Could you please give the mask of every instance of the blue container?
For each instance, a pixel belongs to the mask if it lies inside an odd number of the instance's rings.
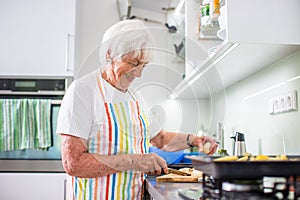
[[[206,154],[199,152],[191,152],[189,153],[184,153],[184,155],[181,161],[181,163],[190,164],[193,162],[189,159],[184,156],[206,156]]]
[[[166,163],[169,164],[176,164],[180,163],[183,158],[185,154],[184,155],[184,150],[174,152],[170,152],[164,151],[156,147],[152,146],[149,148],[149,152],[151,153],[155,153],[164,159],[165,159]]]

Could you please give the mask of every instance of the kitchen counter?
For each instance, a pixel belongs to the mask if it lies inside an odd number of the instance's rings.
[[[152,199],[157,200],[184,200],[184,198],[178,194],[178,189],[193,189],[198,190],[202,188],[202,184],[201,182],[197,183],[157,183],[156,180],[156,176],[148,176],[145,183],[146,190],[148,193],[147,195],[151,197]]]
[[[60,160],[10,160],[0,159],[0,172],[50,172],[65,173],[64,169],[62,165],[62,161]]]

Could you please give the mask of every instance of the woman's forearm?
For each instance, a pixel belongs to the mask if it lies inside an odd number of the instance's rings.
[[[183,134],[177,133],[178,134],[174,134],[171,138],[168,138],[168,142],[163,146],[163,150],[168,151],[176,151],[185,149],[189,148],[189,147],[186,142],[187,134]]]
[[[210,148],[205,153],[209,154],[209,155],[213,154],[216,150],[218,146],[215,140],[212,138],[205,136],[196,136],[193,134],[185,134],[181,133],[169,132],[162,130],[157,136],[152,139],[151,140],[151,144],[158,147],[159,148],[166,151],[177,151],[189,148],[192,146],[198,147],[199,151],[203,152],[205,143],[210,143]]]
[[[108,157],[103,155],[99,155],[87,153],[82,153],[79,157],[75,158],[70,157],[72,156],[67,156],[65,159],[63,156],[63,163],[65,171],[70,175],[73,176],[81,177],[90,178],[109,175],[109,174],[113,174],[122,171],[116,167],[114,163],[123,162],[123,164],[126,160],[127,159],[122,159],[121,156],[112,156]],[[123,166],[127,166],[129,165],[125,165]]]
[[[113,156],[95,154],[85,153],[80,156],[79,160],[73,161],[70,159],[64,159],[64,165],[66,172],[70,175],[80,177],[88,178],[92,178],[114,174],[121,171],[130,171],[130,170],[138,172],[147,173],[153,173],[160,174],[162,170],[167,174],[167,167],[166,163],[162,158],[155,154],[133,154],[111,155]]]
[[[87,141],[81,138],[73,136],[62,134],[62,160],[65,171],[70,175],[79,177],[92,178],[114,174],[121,171],[127,171],[131,170],[140,172],[145,173],[153,173],[160,174],[163,169],[167,174],[167,167],[166,163],[162,158],[157,155],[153,153],[149,154],[131,154],[109,155],[105,155],[89,153],[86,147],[87,145]]]
[[[152,145],[156,146],[161,149],[167,151],[177,151],[189,148],[190,147],[187,143],[187,138],[188,134],[177,133],[173,132],[169,132],[162,130],[157,137],[151,140]],[[189,139],[191,141],[193,140],[194,136],[191,135]]]

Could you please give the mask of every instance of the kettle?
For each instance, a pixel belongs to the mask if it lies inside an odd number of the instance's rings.
[[[246,152],[246,150],[245,137],[243,133],[237,132],[236,131],[236,135],[231,137],[234,141],[233,150],[233,155],[239,156],[243,156]]]

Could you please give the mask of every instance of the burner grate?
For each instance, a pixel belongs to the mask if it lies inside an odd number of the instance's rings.
[[[261,179],[237,180],[239,179],[232,180],[228,180],[216,179],[206,174],[203,174],[203,180],[202,184],[203,190],[203,197],[200,199],[217,200],[253,200],[293,200],[300,199],[300,178],[294,177],[295,176],[287,177],[265,177]]]

